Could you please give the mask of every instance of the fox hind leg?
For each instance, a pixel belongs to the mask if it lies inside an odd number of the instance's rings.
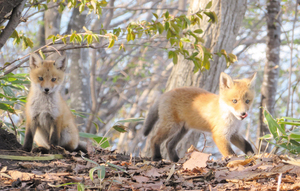
[[[172,122],[166,122],[166,120],[162,120],[164,119],[160,120],[159,119],[157,126],[155,135],[152,137],[151,141],[152,159],[152,160],[157,161],[161,160],[162,158],[160,148],[161,143],[167,139],[169,137],[173,136],[178,130],[180,128],[178,123]]]
[[[179,158],[176,149],[176,147],[179,142],[184,136],[188,131],[188,129],[184,127],[184,125],[168,140],[166,144],[169,158],[174,162],[178,162]]]

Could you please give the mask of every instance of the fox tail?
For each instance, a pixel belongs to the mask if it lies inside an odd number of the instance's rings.
[[[143,131],[144,136],[147,136],[153,128],[155,124],[159,117],[158,114],[158,109],[159,101],[157,101],[159,100],[155,101],[153,105],[151,107],[146,118],[146,120],[144,124]]]

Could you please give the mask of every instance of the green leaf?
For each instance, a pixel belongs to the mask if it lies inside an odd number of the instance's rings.
[[[210,18],[208,22],[210,22],[214,23],[218,22],[218,19],[216,13],[213,11],[209,12],[204,12],[204,14],[208,16]]]
[[[30,38],[26,38],[27,45],[31,48],[33,48],[33,43],[31,39]]]
[[[89,170],[89,176],[92,181],[93,181],[93,175],[95,171],[97,171],[98,177],[101,181],[105,178],[105,166],[101,165],[97,166]]]
[[[0,103],[0,109],[6,111],[10,112],[11,113],[15,113],[15,110],[7,104],[3,103]]]
[[[203,30],[201,29],[197,29],[193,31],[194,33],[201,34],[203,33]]]
[[[120,125],[114,125],[113,128],[117,131],[121,133],[128,132],[124,129],[126,129],[126,126]]]
[[[158,15],[156,13],[152,13],[154,17],[155,15],[156,19],[158,19]]]
[[[173,51],[169,51],[168,54],[168,59],[169,59],[173,58],[174,52]]]
[[[114,46],[114,42],[116,41],[112,38],[111,39],[110,37],[109,42],[110,40],[108,48],[110,48]]]
[[[46,57],[42,51],[43,50],[40,50],[38,51],[42,59],[45,60]]]
[[[97,142],[102,148],[106,148],[110,146],[110,145],[107,138],[105,136],[104,138],[100,136],[94,134],[88,133],[79,132],[79,135],[80,137],[89,138]]]
[[[2,87],[4,92],[6,96],[15,97],[14,93],[11,89],[11,88],[7,86],[4,86]]]
[[[169,13],[170,12],[166,11],[165,16],[166,19],[170,18],[169,17]]]
[[[173,63],[176,65],[178,62],[178,56],[179,55],[175,54],[173,56]]]
[[[48,36],[47,40],[51,39],[56,36],[53,35],[49,35],[51,36]]]
[[[195,14],[197,15],[200,19],[203,19],[203,17],[199,12]]]
[[[274,137],[270,134],[267,134],[263,136],[258,139],[272,139]]]
[[[82,35],[80,34],[76,35],[75,37],[77,41],[77,42],[81,44],[82,40]]]
[[[300,121],[300,119],[296,118],[288,117],[281,117],[284,119],[295,121]]]
[[[107,162],[106,163],[106,164],[119,170],[124,172],[128,172],[127,171],[120,167],[111,163]]]
[[[99,145],[100,147],[105,148],[110,147],[110,145],[107,138],[106,137],[102,138],[104,137],[95,137],[97,138],[93,138]]]
[[[172,26],[176,33],[177,35],[180,31],[179,25],[178,27],[174,22],[171,22],[171,26]]]
[[[93,42],[93,38],[91,34],[87,36],[87,40],[88,44],[91,44]]]
[[[270,131],[275,139],[277,139],[278,135],[278,132],[277,131],[280,127],[276,122],[269,112],[266,110],[264,110],[264,116],[267,122],[267,124],[269,128]]]
[[[61,39],[64,44],[66,44],[66,38],[63,38]]]
[[[159,22],[158,24],[157,22],[157,27],[160,35],[161,34],[162,34],[164,30],[164,26]]]
[[[84,191],[85,189],[85,188],[84,184],[80,183],[77,183],[77,191]]]
[[[84,10],[85,6],[82,2],[79,7],[79,11],[81,14]]]
[[[97,117],[97,118],[101,123],[105,124],[107,124],[103,122],[100,117]],[[97,80],[98,80],[98,79],[97,78]]]
[[[165,31],[168,31],[169,27],[169,22],[165,22]]]
[[[210,9],[212,5],[212,1],[211,1],[206,5],[205,9]]]
[[[183,37],[185,38],[181,38],[180,41],[185,42],[191,42],[190,39]]]
[[[73,42],[75,40],[76,34],[77,33],[73,33],[70,37],[70,42]]]
[[[289,133],[290,140],[291,139],[293,139],[299,141],[300,139],[300,132],[292,132],[294,133]]]
[[[131,122],[135,122],[144,121],[144,118],[130,118],[126,119],[117,121],[117,123],[122,123]]]
[[[231,53],[228,54],[231,64],[232,63],[233,63],[237,61],[238,61],[237,56]]]

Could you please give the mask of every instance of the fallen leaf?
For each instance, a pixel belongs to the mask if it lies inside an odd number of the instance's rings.
[[[144,176],[136,175],[138,176],[135,176],[132,178],[136,180],[136,182],[141,183],[150,181],[149,180],[149,178]]]
[[[187,153],[191,153],[195,151],[200,152],[197,148],[194,147],[194,145],[192,145],[188,148]]]
[[[148,170],[142,174],[146,175],[144,176],[154,177],[158,177],[163,176],[157,172],[159,171],[154,167],[153,167],[149,170]]]
[[[197,167],[201,168],[202,167],[206,167],[206,161],[209,159],[210,155],[211,154],[202,153],[197,151],[193,151],[191,154],[190,159],[187,160],[183,165],[183,169],[193,170],[193,169]]]
[[[8,171],[8,173],[12,178],[13,180],[17,180],[18,178],[22,181],[28,181],[32,179],[32,177],[33,179],[35,175],[31,173],[25,173],[15,170],[10,170],[12,171]]]
[[[171,169],[169,173],[168,178],[167,177],[166,182],[168,182],[174,173],[175,171],[175,164],[174,164]]]
[[[0,172],[4,173],[5,171],[6,173],[7,167],[8,166],[4,166],[1,170]]]
[[[263,166],[259,166],[258,169],[266,170],[267,169],[274,167],[273,165],[261,165]]]
[[[227,165],[227,167],[231,168],[236,167],[240,165],[244,166],[245,165],[249,164],[250,162],[254,161],[254,158],[250,158],[245,160],[240,160],[230,161]]]

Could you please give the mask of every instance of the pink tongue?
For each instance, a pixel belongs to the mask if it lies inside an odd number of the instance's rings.
[[[244,115],[240,117],[243,118],[243,119],[247,117],[249,115],[247,113]]]

